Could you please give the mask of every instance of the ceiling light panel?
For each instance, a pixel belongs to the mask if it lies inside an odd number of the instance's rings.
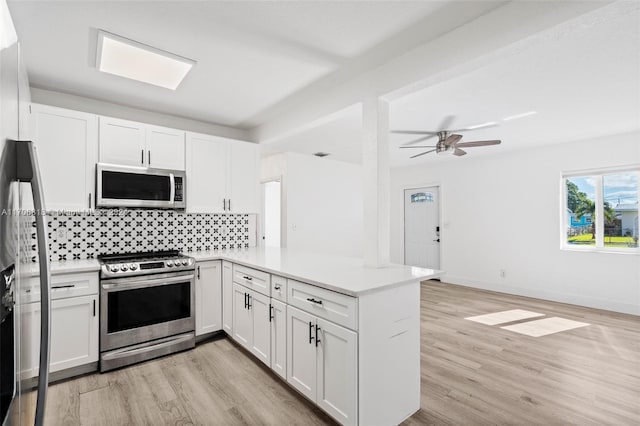
[[[195,63],[195,61],[103,31],[98,31],[97,60],[96,65],[99,71],[139,81],[173,90],[177,88]]]

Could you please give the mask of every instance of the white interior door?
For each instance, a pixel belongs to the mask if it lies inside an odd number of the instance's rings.
[[[440,251],[439,205],[440,201],[439,186],[405,190],[404,201],[404,221],[405,229],[404,233],[405,263],[407,265],[436,269],[440,267]]]
[[[262,183],[263,209],[263,245],[267,247],[281,247],[281,182],[279,181],[271,181]]]

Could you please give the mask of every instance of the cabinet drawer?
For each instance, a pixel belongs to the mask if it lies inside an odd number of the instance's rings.
[[[270,274],[251,268],[235,264],[233,266],[233,281],[244,286],[254,290],[267,296],[270,296],[271,284]]]
[[[90,272],[86,273],[51,275],[51,285],[52,289],[51,296],[52,300],[62,299],[72,297],[98,294],[99,286],[99,278],[97,272]],[[40,280],[39,276],[26,278],[21,303],[28,303],[40,301]]]
[[[287,303],[287,279],[276,275],[272,275],[271,280],[271,297],[272,297],[284,303]]]
[[[356,298],[324,289],[304,283],[289,279],[287,283],[288,291],[288,304],[299,308],[319,317],[333,322],[353,330],[357,330],[357,300]]]

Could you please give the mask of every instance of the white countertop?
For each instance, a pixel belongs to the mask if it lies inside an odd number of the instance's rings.
[[[304,282],[352,296],[359,296],[379,290],[412,282],[425,280],[442,276],[443,271],[392,264],[378,268],[364,266],[363,259],[302,252],[276,248],[250,248],[248,249],[226,250],[203,252],[189,252],[184,254],[194,257],[197,261],[216,260],[226,260],[265,271],[274,274]],[[51,275],[98,271],[100,266],[96,259],[51,262]],[[35,276],[39,274],[39,263],[23,265],[23,276]]]
[[[71,260],[50,262],[51,268],[51,274],[53,275],[69,273],[74,273],[99,271],[100,265],[96,259],[85,259],[83,260]],[[34,276],[39,275],[39,263],[21,264],[21,274],[24,276]]]
[[[353,296],[359,296],[379,290],[412,282],[420,281],[439,277],[443,275],[443,271],[392,264],[381,268],[365,267],[363,259],[302,252],[276,248],[251,248],[247,249],[184,253],[200,261],[222,259],[311,284],[324,288]]]

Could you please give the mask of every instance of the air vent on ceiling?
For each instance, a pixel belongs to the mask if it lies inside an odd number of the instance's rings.
[[[325,157],[330,155],[330,153],[324,152],[317,152],[312,154],[315,156],[320,157]]]

